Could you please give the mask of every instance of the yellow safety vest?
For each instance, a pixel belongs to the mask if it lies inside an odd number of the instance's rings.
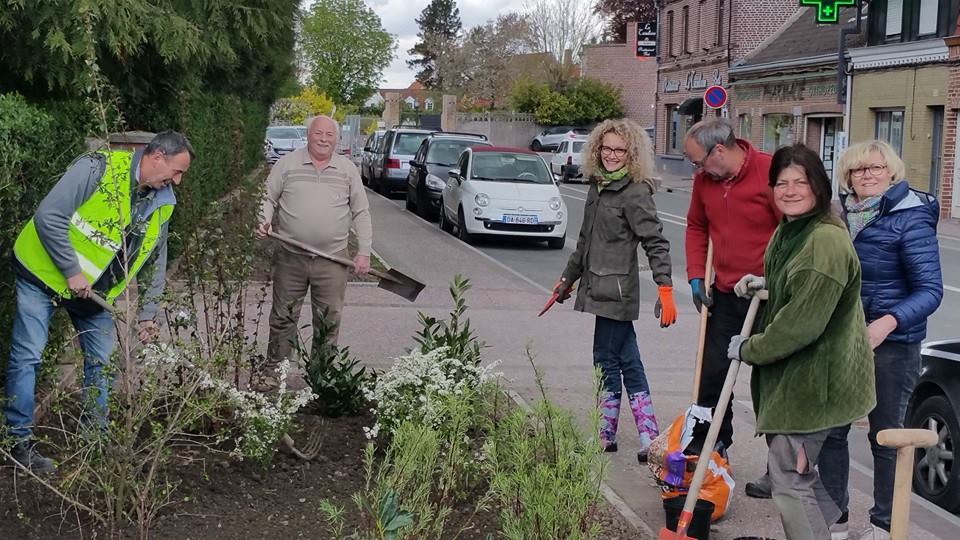
[[[69,222],[68,237],[79,262],[83,274],[92,285],[106,272],[124,245],[123,236],[131,221],[131,188],[130,171],[133,153],[124,151],[104,151],[98,153],[106,157],[106,166],[95,191],[75,212]],[[71,298],[67,285],[67,279],[56,266],[41,243],[36,231],[34,220],[30,219],[15,242],[14,254],[23,266],[52,290],[65,298]],[[157,245],[163,224],[168,221],[173,211],[173,205],[163,205],[149,215],[144,226],[143,241],[135,260],[129,262],[124,277],[107,292],[106,299],[110,303],[125,290],[132,278],[136,276]]]

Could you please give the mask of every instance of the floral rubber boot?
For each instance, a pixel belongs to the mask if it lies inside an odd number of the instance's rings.
[[[648,392],[640,392],[629,395],[629,401],[630,407],[637,425],[640,443],[640,449],[637,456],[639,463],[646,463],[647,459],[647,452],[649,447],[652,442],[659,434],[658,424],[654,414],[652,401]]]
[[[604,452],[617,452],[617,448],[616,437],[618,426],[619,413],[621,400],[621,393],[617,392],[600,392],[598,406],[600,413],[600,423],[599,434],[600,442]]]

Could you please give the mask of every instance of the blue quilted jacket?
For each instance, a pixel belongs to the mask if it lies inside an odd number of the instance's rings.
[[[939,204],[934,196],[910,188],[907,181],[899,181],[889,188],[883,197],[878,215],[852,240],[862,266],[861,296],[867,324],[887,314],[893,315],[897,321],[897,327],[888,337],[889,342],[920,343],[926,336],[927,319],[941,304],[943,288],[936,228],[939,217]],[[841,194],[844,222],[846,223],[846,194]]]

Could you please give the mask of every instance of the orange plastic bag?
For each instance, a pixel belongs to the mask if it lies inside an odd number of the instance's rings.
[[[691,484],[698,457],[695,452],[691,455],[684,453],[694,440],[694,430],[709,425],[711,417],[711,409],[693,405],[684,414],[677,417],[653,442],[648,450],[648,464],[661,490],[661,496],[665,499],[672,498],[686,494]],[[731,501],[735,486],[728,461],[715,451],[711,451],[708,470],[698,497],[714,504],[711,520],[715,521],[725,514]]]

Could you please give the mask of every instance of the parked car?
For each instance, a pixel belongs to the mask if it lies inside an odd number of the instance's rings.
[[[530,149],[536,152],[545,151],[554,151],[562,141],[566,140],[571,134],[583,136],[589,135],[589,130],[584,128],[579,128],[568,126],[554,126],[546,129],[535,136],[530,143]]]
[[[359,167],[363,184],[367,185],[372,176],[373,162],[377,150],[382,141],[385,130],[377,130],[369,136],[363,145],[360,167]]]
[[[551,173],[560,177],[560,182],[566,182],[576,178],[582,178],[581,165],[581,154],[583,147],[586,142],[586,138],[582,136],[574,136],[561,142],[553,156],[551,156],[550,165]]]
[[[407,185],[407,176],[410,162],[423,140],[434,131],[425,129],[401,127],[386,130],[382,143],[373,158],[373,173],[369,184],[372,189],[386,196],[392,192],[405,190]]]
[[[550,248],[559,249],[564,247],[567,224],[567,210],[554,180],[544,160],[534,152],[520,148],[485,146],[475,146],[465,150],[460,156],[456,168],[449,170],[448,179],[441,193],[439,223],[443,231],[453,233],[455,229],[460,239],[470,244],[477,235],[499,235],[532,237],[545,240]]]
[[[913,486],[916,493],[950,512],[960,512],[960,467],[955,463],[954,456],[959,450],[956,445],[960,439],[960,339],[925,343],[921,349],[921,374],[912,394],[908,407],[906,424],[910,427],[931,429],[940,435],[937,445],[928,449],[916,448],[915,455]]]
[[[439,213],[439,206],[442,190],[446,182],[449,170],[456,165],[461,153],[467,148],[474,146],[492,146],[485,135],[449,132],[435,132],[425,139],[410,164],[406,197],[406,208],[410,211],[416,211],[423,219],[434,220]]]
[[[265,136],[264,147],[264,152],[265,158],[268,164],[273,165],[283,156],[297,148],[302,147],[306,145],[306,129],[300,126],[271,126],[267,128]]]

